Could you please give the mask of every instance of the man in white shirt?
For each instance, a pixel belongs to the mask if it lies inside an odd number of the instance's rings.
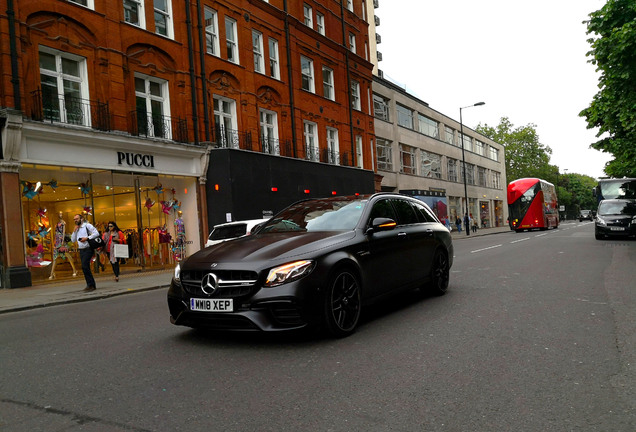
[[[96,284],[90,268],[91,260],[93,256],[94,252],[89,246],[88,239],[92,239],[99,236],[98,230],[84,219],[82,215],[76,214],[74,217],[74,221],[76,226],[71,237],[72,243],[77,241],[83,273],[87,284],[83,291],[88,292],[94,291],[96,288]]]

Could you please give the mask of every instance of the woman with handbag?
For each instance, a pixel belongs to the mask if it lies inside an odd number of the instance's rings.
[[[89,239],[91,240],[99,237],[99,233],[96,228],[85,220],[82,215],[76,214],[74,217],[74,222],[76,226],[72,234],[71,239],[72,243],[77,241],[80,255],[80,259],[82,266],[82,270],[87,284],[83,292],[90,292],[96,289],[95,281],[91,271],[90,264],[95,251],[89,243]]]
[[[104,250],[111,264],[115,276],[114,278],[117,283],[119,280],[120,268],[118,259],[115,255],[115,244],[125,244],[125,238],[123,233],[114,221],[110,221],[107,226],[108,230],[103,235],[104,245]]]

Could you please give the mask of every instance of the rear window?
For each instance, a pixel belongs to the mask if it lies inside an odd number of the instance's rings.
[[[247,226],[246,224],[233,224],[235,225],[221,226],[215,227],[211,233],[209,239],[212,240],[224,240],[238,237],[242,236],[246,234]]]

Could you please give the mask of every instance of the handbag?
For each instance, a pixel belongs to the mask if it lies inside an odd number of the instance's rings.
[[[98,237],[91,239],[90,237],[88,240],[89,247],[93,250],[99,249],[103,247],[105,245],[101,235],[97,230],[98,236]],[[88,230],[87,228],[87,232],[88,234]]]
[[[128,245],[124,244],[115,244],[114,247],[114,254],[115,258],[129,258],[129,252]]]

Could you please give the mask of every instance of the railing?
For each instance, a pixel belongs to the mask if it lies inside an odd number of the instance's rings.
[[[45,91],[45,93],[40,89],[31,92],[32,100],[31,119],[38,121],[48,121],[52,123],[57,123],[70,124],[88,127],[99,130],[106,131],[110,131],[110,116],[108,103],[84,99],[72,96],[59,94]]]
[[[179,117],[173,117],[161,115],[156,115],[143,110],[135,110],[130,113],[130,117],[132,128],[130,132],[132,135],[168,139],[184,143],[188,142],[187,120]]]
[[[340,157],[339,152],[331,149],[322,149],[322,154],[321,161],[329,164],[338,165],[340,164]]]
[[[306,160],[315,161],[320,161],[319,152],[319,151],[318,147],[309,145],[305,145],[305,158]]]
[[[219,126],[215,126],[213,129],[213,135],[212,140],[216,143],[217,147],[238,149],[243,148],[248,150],[252,150],[252,145],[251,132],[242,132],[235,130],[229,129]]]
[[[280,155],[280,140],[261,135],[259,138],[262,153],[273,155]]]

